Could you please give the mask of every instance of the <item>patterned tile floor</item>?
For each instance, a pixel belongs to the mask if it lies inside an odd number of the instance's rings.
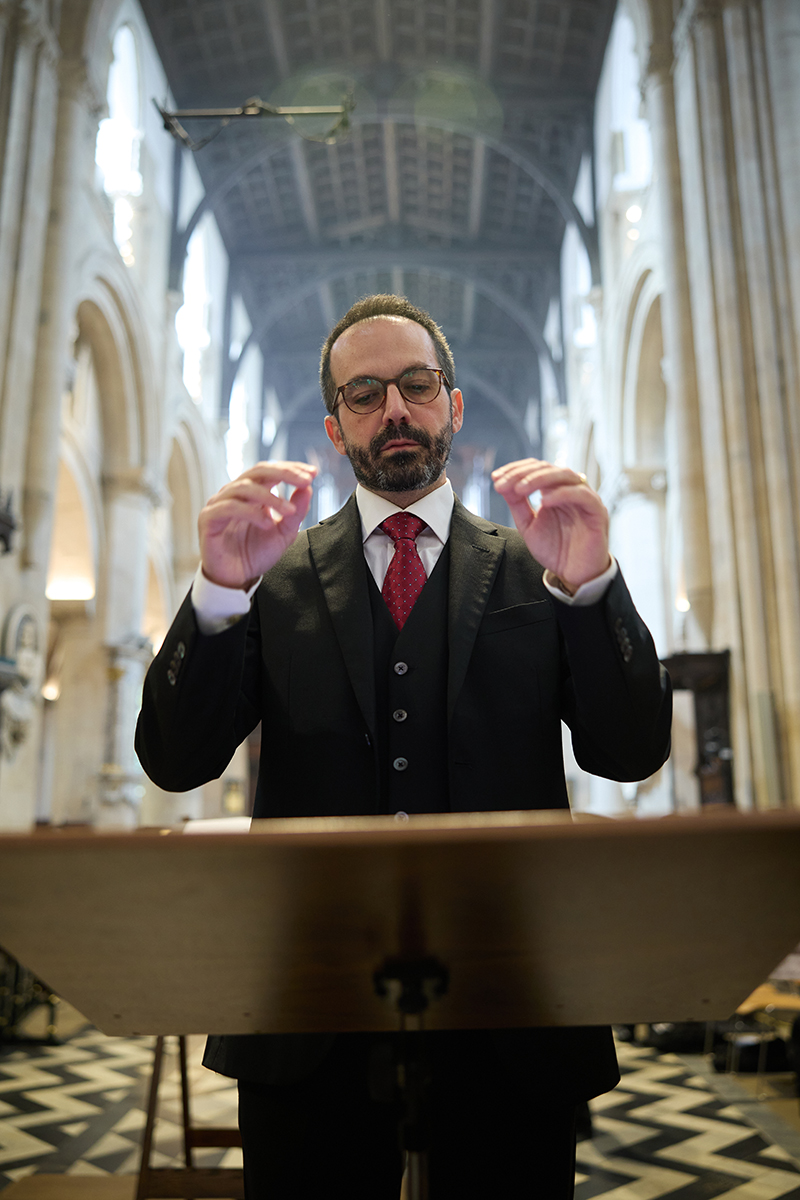
[[[677,1200],[800,1200],[800,1133],[761,1112],[762,1107],[729,1077],[706,1076],[703,1060],[660,1055],[649,1049],[621,1044],[619,1048],[623,1079],[617,1090],[593,1102],[594,1138],[579,1143],[576,1200],[657,1200],[662,1196]],[[0,1049],[0,1189],[32,1173],[88,1175],[136,1172],[153,1040],[106,1038],[88,1027],[60,1046],[22,1045]],[[198,1124],[235,1125],[235,1087],[200,1067],[202,1039],[190,1039],[193,1120]],[[182,1165],[177,1064],[172,1052],[162,1087],[154,1166]],[[200,1165],[239,1165],[238,1150],[198,1151]]]

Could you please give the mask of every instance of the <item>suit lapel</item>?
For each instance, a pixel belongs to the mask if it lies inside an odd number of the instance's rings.
[[[477,633],[505,548],[505,540],[490,523],[472,516],[456,498],[450,536],[448,712],[448,723],[452,717],[456,701],[464,680]]]
[[[371,735],[375,738],[375,707],[374,650],[371,611],[365,573],[366,568],[362,545],[360,517],[353,493],[343,508],[331,518],[308,530],[309,546],[334,629],[357,700]]]

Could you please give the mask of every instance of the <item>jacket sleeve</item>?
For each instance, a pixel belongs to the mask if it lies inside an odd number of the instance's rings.
[[[146,675],[135,740],[136,751],[146,773],[158,786],[169,791],[187,791],[221,775],[239,744],[257,724],[261,716],[259,671],[260,641],[257,607],[227,630],[210,636],[200,633],[189,594],[185,600]]]
[[[666,670],[659,663],[652,637],[636,611],[620,572],[599,602],[584,608],[553,603],[565,646],[562,694],[562,717],[570,727],[575,755],[580,767],[594,774],[621,781],[644,779],[659,769],[669,756],[672,710],[671,685]]]

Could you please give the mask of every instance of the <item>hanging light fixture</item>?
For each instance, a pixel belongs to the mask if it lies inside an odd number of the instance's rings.
[[[166,130],[193,151],[201,149],[211,141],[233,120],[247,118],[262,118],[281,117],[294,126],[296,118],[329,116],[338,118],[322,136],[313,136],[303,132],[301,126],[296,126],[297,132],[307,140],[333,144],[349,132],[349,116],[356,104],[351,90],[338,105],[320,105],[278,106],[269,104],[257,97],[250,98],[239,108],[198,108],[169,111],[153,101],[162,118]],[[191,137],[181,122],[189,119],[215,119],[219,121],[218,127],[208,136],[197,141]]]

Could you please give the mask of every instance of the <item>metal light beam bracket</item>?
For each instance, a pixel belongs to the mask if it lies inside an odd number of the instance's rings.
[[[197,108],[168,111],[152,100],[163,120],[164,128],[191,150],[196,151],[208,144],[231,120],[245,118],[281,117],[293,126],[297,117],[335,116],[339,119],[323,137],[309,137],[298,127],[297,132],[307,140],[321,141],[331,145],[340,136],[349,130],[349,116],[356,105],[352,93],[343,98],[340,105],[282,106],[269,105],[258,97],[249,98],[240,108]],[[198,141],[194,141],[181,123],[181,119],[218,119],[220,123],[217,129],[209,136]]]

